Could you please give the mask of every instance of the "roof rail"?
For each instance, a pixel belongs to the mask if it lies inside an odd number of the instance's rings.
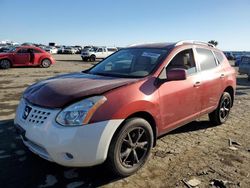
[[[145,42],[143,43],[136,43],[128,45],[128,47],[133,47],[139,45],[152,44],[156,43],[154,42]]]
[[[177,46],[187,43],[196,44],[200,44],[209,46],[214,48],[216,47],[212,44],[205,42],[200,41],[188,40],[182,40],[184,41],[179,41],[174,45]]]

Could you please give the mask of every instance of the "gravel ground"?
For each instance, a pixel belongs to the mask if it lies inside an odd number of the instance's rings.
[[[89,168],[67,168],[46,161],[33,154],[24,147],[19,136],[16,135],[13,125],[13,121],[15,110],[21,95],[27,86],[39,80],[45,79],[49,77],[64,73],[75,72],[91,67],[94,63],[82,62],[79,55],[54,55],[57,62],[55,65],[47,69],[39,68],[14,68],[7,70],[0,70],[0,170],[0,187],[66,187],[70,188],[79,187],[94,187],[98,186],[109,187],[187,187],[184,182],[193,179],[198,180],[198,187],[214,187],[211,185],[212,180],[222,180],[227,184],[226,187],[242,187],[246,188],[250,187],[250,107],[250,84],[244,75],[239,75],[237,79],[237,89],[235,103],[229,119],[226,124],[219,126],[215,126],[209,122],[207,116],[201,118],[178,129],[169,133],[157,141],[157,145],[154,149],[148,162],[141,170],[132,176],[122,179],[112,176],[112,174],[107,173],[104,166],[100,166]],[[229,138],[233,143],[233,147],[229,147]],[[219,184],[219,181],[215,181],[215,183]]]

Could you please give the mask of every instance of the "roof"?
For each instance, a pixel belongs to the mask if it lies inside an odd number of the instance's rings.
[[[42,52],[47,52],[41,48],[34,46],[24,45],[26,46],[21,46],[15,47],[19,49],[20,48],[32,48],[38,50]]]

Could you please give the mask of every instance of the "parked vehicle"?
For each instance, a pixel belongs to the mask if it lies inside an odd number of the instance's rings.
[[[60,54],[64,54],[64,50],[65,46],[62,46],[58,48],[58,52],[56,53]]]
[[[248,79],[250,82],[250,56],[242,56],[241,58],[241,62],[239,64],[239,73],[242,74],[246,74],[248,75]]]
[[[232,52],[224,52],[224,53],[228,60],[235,60],[235,58]]]
[[[9,51],[12,47],[8,46],[3,46],[1,47],[0,48],[0,53],[4,53]]]
[[[239,66],[239,65],[241,61],[242,55],[237,55],[239,56],[235,56],[235,60],[234,65],[235,67]]]
[[[147,160],[151,150],[156,143],[158,137],[191,121],[205,114],[209,114],[209,118],[215,124],[222,124],[228,119],[230,110],[233,105],[236,86],[236,76],[235,69],[231,67],[228,61],[222,52],[210,44],[191,41],[183,41],[176,43],[164,43],[137,45],[122,49],[116,52],[88,70],[82,72],[62,75],[39,82],[27,88],[17,109],[14,123],[18,131],[22,136],[24,144],[32,151],[45,159],[62,165],[79,167],[96,165],[105,162],[114,173],[121,176],[128,176],[140,169]]]
[[[7,69],[11,67],[22,66],[40,66],[46,68],[55,63],[55,62],[51,55],[45,51],[40,48],[33,46],[21,46],[19,47],[14,47],[7,52],[5,53],[0,53],[0,68]]]
[[[71,47],[67,46],[69,47],[65,47],[63,53],[66,54],[75,54],[77,50],[75,48]]]
[[[76,54],[81,54],[82,48],[83,47],[77,45],[72,47],[76,49]]]
[[[89,61],[87,60],[94,61],[97,59],[103,59],[107,57],[113,53],[117,51],[118,51],[118,49],[113,47],[98,47],[95,51],[94,48],[90,48],[89,50],[83,50],[81,54],[82,60],[85,61]]]
[[[56,47],[48,46],[45,48],[45,51],[49,52],[51,54],[57,54],[58,50]]]

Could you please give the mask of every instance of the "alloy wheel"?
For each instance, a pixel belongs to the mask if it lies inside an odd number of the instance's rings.
[[[51,63],[50,60],[46,59],[42,61],[42,67],[46,68],[50,66]]]
[[[147,154],[148,150],[150,146],[150,139],[146,132],[143,128],[139,127],[137,127],[133,129],[129,131],[128,131],[124,138],[122,140],[120,147],[120,161],[123,166],[127,168],[130,168],[140,164],[144,159]]]
[[[1,68],[6,69],[10,68],[10,64],[9,60],[5,59],[3,60],[1,60]]]
[[[227,119],[228,116],[230,111],[231,106],[231,102],[230,98],[227,97],[223,98],[223,99],[221,103],[220,110],[220,118],[223,120]]]

